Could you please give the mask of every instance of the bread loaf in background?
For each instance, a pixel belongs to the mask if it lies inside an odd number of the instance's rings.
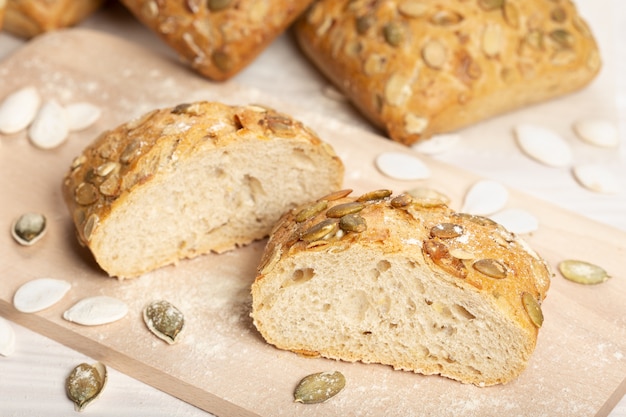
[[[601,68],[601,60],[597,45],[589,28],[571,1],[522,0],[387,0],[374,2],[363,0],[317,0],[294,26],[301,49],[372,123],[384,129],[392,139],[409,145],[438,133],[453,131],[501,113],[556,97],[580,89],[591,81]]]
[[[258,106],[231,106],[214,102],[198,102],[154,111],[102,134],[75,159],[63,182],[63,194],[82,243],[90,249],[99,265],[110,275],[122,278],[138,276],[153,269],[212,251],[223,252],[265,237],[282,214],[295,206],[339,188],[342,184],[344,167],[332,148],[301,123],[284,114]]]
[[[42,33],[58,29],[72,26],[79,22],[96,10],[102,5],[104,0],[6,0],[6,7],[3,29],[14,35],[25,38],[31,38]],[[0,0],[2,4],[5,0]]]
[[[525,369],[535,347],[543,317],[540,306],[549,286],[551,273],[547,264],[522,240],[487,218],[453,212],[445,206],[413,198],[406,194],[394,197],[381,190],[354,198],[339,192],[293,210],[283,216],[271,235],[251,290],[253,299],[252,314],[255,325],[267,342],[280,348],[311,356],[390,365],[395,368],[429,375],[439,374],[462,382],[485,386],[511,381]]]
[[[121,0],[138,19],[154,31],[179,54],[181,58],[201,74],[213,80],[225,80],[233,76],[244,68],[296,19],[313,0],[191,0],[187,1],[173,0]]]
[[[0,30],[2,29],[3,25],[5,11],[6,5],[6,0],[0,0]]]

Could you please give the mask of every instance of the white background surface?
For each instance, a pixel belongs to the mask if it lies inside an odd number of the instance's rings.
[[[613,6],[613,13],[603,13],[603,24],[596,28],[601,39],[601,49],[613,51],[605,60],[614,78],[615,95],[607,95],[606,100],[617,108],[622,144],[618,151],[600,151],[579,145],[575,150],[578,158],[604,163],[622,180],[622,191],[619,195],[605,196],[592,193],[579,187],[567,171],[543,167],[522,157],[512,141],[499,140],[495,146],[491,138],[461,142],[454,150],[436,157],[443,161],[500,181],[508,185],[599,221],[626,231],[626,75],[626,49],[621,45],[626,37],[626,7],[624,0],[579,1],[579,6],[584,15],[600,15],[599,7]],[[8,357],[0,357],[0,415],[4,417],[15,416],[68,416],[74,413],[72,405],[65,395],[63,382],[71,369],[79,363],[94,360],[11,322],[16,334],[16,352]],[[331,115],[347,122],[371,129],[367,122],[343,102],[331,99],[322,92],[329,85],[300,53],[289,36],[284,34],[248,68],[236,77],[234,81],[260,90],[307,109]],[[85,416],[205,416],[209,414],[127,376],[113,369],[109,369],[109,381],[104,395],[86,409]],[[146,45],[170,57],[176,56],[152,34],[117,6],[104,9],[80,25],[109,32]],[[0,34],[0,59],[23,45],[23,41],[6,34]],[[613,411],[610,417],[626,417],[626,400],[623,399]],[[563,115],[564,124],[568,122],[568,115]]]

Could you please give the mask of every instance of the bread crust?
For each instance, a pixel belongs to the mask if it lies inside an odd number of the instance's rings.
[[[42,33],[58,29],[72,26],[84,19],[102,5],[103,0],[48,0],[44,1],[34,0],[7,0],[4,22],[4,30],[17,36],[25,38],[31,38]]]
[[[356,202],[356,197],[346,197],[328,202],[328,208],[303,221],[295,221],[302,207],[283,215],[270,237],[252,287],[254,323],[267,342],[283,349],[340,360],[387,364],[395,368],[427,374],[440,374],[463,382],[483,386],[509,382],[524,370],[536,344],[539,325],[524,306],[524,297],[531,297],[539,306],[547,294],[552,273],[547,263],[522,240],[487,218],[454,212],[444,205],[437,205],[403,195],[367,201],[358,213],[364,220],[367,228],[360,232],[347,232],[336,228],[326,236],[308,237],[313,226],[329,220],[329,210],[336,206]],[[424,349],[434,351],[433,346],[419,346],[420,342],[399,348],[404,353],[393,356],[384,352],[383,346],[398,344],[408,328],[415,333],[421,319],[415,315],[409,319],[400,317],[388,302],[383,310],[373,299],[381,295],[375,288],[399,279],[399,272],[389,273],[393,264],[414,265],[415,270],[404,283],[405,292],[394,297],[395,302],[415,306],[427,302],[426,310],[437,307],[449,314],[449,305],[463,305],[462,313],[486,324],[484,331],[497,337],[498,332],[514,335],[502,351],[487,352],[490,361],[504,364],[494,371],[472,363],[462,363],[461,352],[448,351],[443,363],[434,363],[419,355]],[[367,311],[353,321],[332,311],[349,311],[336,304],[348,304],[360,290],[367,294]],[[358,347],[335,343],[335,336],[328,336],[332,342],[317,342],[331,332],[324,327],[316,330],[314,338],[305,339],[306,330],[316,327],[319,320],[330,328],[339,321],[343,340],[360,340]],[[439,288],[450,288],[474,301],[448,300],[411,287],[416,280],[415,288],[424,288],[431,284]],[[384,333],[389,322],[401,327],[404,320],[406,328],[398,330],[400,335],[372,339],[371,345],[361,339]],[[326,303],[321,318],[312,312],[314,305],[302,294],[314,294]],[[291,312],[278,311],[285,299],[298,306]],[[482,260],[497,269],[482,268],[475,263]],[[333,291],[344,291],[340,301],[333,300]],[[365,323],[369,314],[375,314],[374,325]],[[329,270],[323,268],[325,258],[335,266]],[[479,341],[464,341],[470,347]],[[362,255],[372,263],[355,258]],[[331,269],[340,269],[342,273],[334,274]],[[307,278],[303,280],[301,271],[306,271]],[[323,271],[332,276],[327,281]]]
[[[271,41],[283,32],[311,2],[311,0],[269,0],[265,1],[251,0],[209,1],[187,0],[121,0],[124,5],[143,23],[155,32],[180,55],[181,59],[201,74],[211,79],[220,81],[230,78],[247,66],[268,46]],[[220,7],[210,6],[214,3]]]
[[[409,145],[438,133],[453,131],[501,113],[546,100],[577,90],[588,84],[601,69],[600,55],[593,35],[571,1],[517,0],[496,1],[474,0],[392,0],[378,1],[320,0],[313,4],[295,26],[295,32],[302,50],[322,72],[342,90],[352,102],[371,122],[387,131],[391,139]]]
[[[158,267],[212,251],[221,252],[266,236],[274,223],[285,210],[311,198],[306,196],[317,192],[324,193],[341,186],[343,179],[344,166],[332,148],[302,123],[274,110],[258,106],[232,106],[215,102],[197,102],[151,111],[136,119],[103,133],[75,159],[63,182],[63,195],[74,222],[80,242],[90,248],[99,264],[112,276],[133,277]],[[252,184],[245,190],[256,187],[269,196],[265,198],[277,213],[266,213],[270,209],[254,205],[254,196],[247,199],[248,210],[256,210],[257,222],[269,222],[232,239],[223,240],[218,244],[207,238],[192,249],[185,247],[184,242],[170,250],[168,255],[140,267],[126,265],[121,261],[105,260],[108,250],[103,242],[112,226],[114,213],[122,213],[134,204],[140,210],[149,209],[140,204],[160,204],[156,202],[137,203],[138,194],[149,187],[165,187],[174,175],[183,175],[183,168],[192,162],[202,164],[210,158],[218,165],[209,167],[202,165],[203,170],[178,179],[178,198],[167,200],[177,207],[170,216],[184,216],[180,210],[193,204],[208,212],[191,212],[187,215],[210,220],[213,212],[221,210],[224,223],[233,219],[237,207],[211,207],[212,193],[222,193],[219,180],[230,169],[225,158],[241,161],[240,165],[262,165],[254,161],[256,157],[268,158],[270,146],[276,151],[271,155],[282,155],[284,164],[279,168],[294,177],[283,178],[284,189],[270,190],[277,193],[284,192],[277,201],[265,184]],[[200,201],[185,201],[192,192],[187,182],[193,180],[200,183],[196,188],[208,187],[210,191],[198,190]],[[243,192],[241,183],[224,183],[225,193],[235,196]],[[151,228],[172,221],[166,213],[160,218],[156,215]],[[246,178],[255,182],[277,174],[270,169],[255,178]],[[309,171],[318,170],[318,177],[312,175],[298,164],[307,164]],[[134,232],[131,227],[127,232],[130,240]],[[268,150],[268,155],[253,155]],[[297,160],[295,153],[302,154],[301,160]],[[215,205],[220,200],[215,196]]]

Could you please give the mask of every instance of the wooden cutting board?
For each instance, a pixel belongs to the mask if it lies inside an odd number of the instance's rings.
[[[541,228],[526,240],[554,266],[565,258],[585,259],[604,266],[614,277],[602,285],[586,287],[555,277],[544,305],[545,322],[528,368],[516,381],[504,386],[477,388],[439,377],[395,371],[386,366],[345,363],[322,359],[307,359],[266,345],[251,323],[249,290],[264,241],[221,255],[209,255],[161,269],[134,280],[119,281],[107,278],[77,241],[60,192],[61,181],[73,158],[100,132],[154,108],[202,99],[236,103],[265,103],[300,118],[331,144],[346,163],[346,186],[360,192],[383,187],[399,192],[420,185],[432,186],[451,196],[454,208],[477,176],[431,160],[425,160],[434,174],[428,181],[392,181],[374,168],[373,160],[381,151],[412,151],[375,135],[305,111],[230,83],[213,84],[141,47],[110,36],[83,30],[71,30],[47,35],[30,43],[0,65],[0,98],[24,85],[35,85],[46,99],[53,98],[64,104],[88,100],[104,109],[100,121],[85,131],[73,133],[66,144],[49,152],[32,147],[23,133],[0,138],[0,229],[8,231],[12,220],[27,210],[45,213],[50,223],[46,237],[33,247],[20,247],[6,233],[0,239],[0,314],[196,406],[220,416],[480,416],[513,414],[523,416],[606,416],[626,390],[626,283],[622,261],[626,256],[626,234],[512,190],[509,206],[527,208],[540,219]],[[117,323],[87,328],[61,319],[62,313],[81,298],[103,294],[126,301],[131,312]],[[21,314],[12,307],[12,295],[21,284],[39,277],[62,278],[72,283],[72,290],[57,304],[37,314]],[[161,297],[170,301],[186,313],[187,327],[180,343],[170,346],[148,333],[140,316],[144,304]],[[325,404],[309,406],[293,403],[292,394],[296,382],[309,373],[339,369],[346,376],[347,386],[341,394]]]

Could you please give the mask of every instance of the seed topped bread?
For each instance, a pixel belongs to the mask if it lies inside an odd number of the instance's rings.
[[[317,67],[337,85],[371,122],[387,131],[392,139],[409,145],[438,133],[453,131],[501,113],[546,100],[577,90],[588,84],[600,70],[601,62],[599,51],[592,33],[572,1],[522,0],[392,0],[380,1],[348,0],[318,0],[295,25],[295,32],[301,48]]]
[[[283,212],[297,205],[339,188],[343,180],[344,167],[332,148],[303,124],[282,113],[258,106],[231,106],[214,102],[198,102],[153,111],[102,134],[75,159],[63,183],[64,197],[77,229],[79,240],[89,248],[100,265],[110,276],[134,277],[156,268],[212,251],[223,252],[265,237]]]
[[[388,364],[395,368],[429,375],[438,374],[463,382],[484,386],[509,382],[525,369],[535,347],[539,328],[543,321],[540,305],[549,287],[551,272],[546,262],[522,240],[487,218],[454,212],[444,205],[420,200],[405,194],[394,197],[385,189],[356,198],[347,196],[350,190],[314,201],[285,214],[272,233],[251,290],[253,299],[252,314],[255,325],[267,342],[280,348],[304,354],[348,361]]]

